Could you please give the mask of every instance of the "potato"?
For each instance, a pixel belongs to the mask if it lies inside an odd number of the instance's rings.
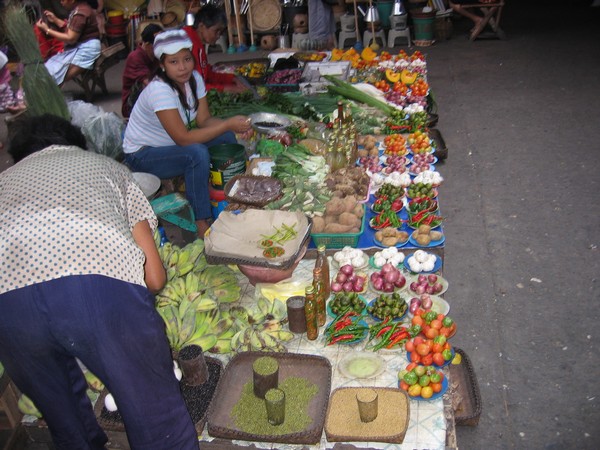
[[[339,217],[339,223],[345,225],[349,225],[355,227],[359,227],[361,226],[361,222],[359,218],[358,218],[353,214],[349,212],[343,212]]]
[[[398,241],[396,237],[385,237],[381,242],[383,245],[389,247],[394,246],[396,245]]]
[[[429,234],[417,234],[416,240],[419,245],[427,245],[431,242],[431,238]]]
[[[334,197],[327,202],[325,206],[326,208],[326,214],[329,215],[338,215],[346,211],[344,201],[337,197]]]
[[[430,225],[422,224],[418,226],[418,234],[429,234],[431,230],[431,226]]]
[[[443,237],[443,233],[438,231],[431,231],[430,234],[431,240],[436,241],[441,240]]]
[[[397,231],[395,228],[391,227],[387,227],[380,231],[382,231],[383,237],[392,237],[396,238],[397,236]]]
[[[328,214],[327,213],[324,217],[324,221],[325,225],[332,223],[338,223],[338,215]]]
[[[314,216],[316,217],[313,217],[312,233],[322,233],[325,227],[325,220],[324,218],[319,216]]]
[[[409,238],[409,234],[407,232],[403,231],[398,231],[397,234],[398,241],[404,243],[402,242],[406,242]]]
[[[357,203],[352,212],[354,215],[360,219],[362,219],[365,210],[363,206],[363,204]]]
[[[325,227],[324,231],[325,233],[334,234],[342,234],[352,232],[350,231],[354,228],[352,226],[348,225],[344,225],[337,223],[328,223]]]

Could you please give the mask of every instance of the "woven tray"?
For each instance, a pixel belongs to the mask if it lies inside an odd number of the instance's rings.
[[[196,431],[200,434],[203,432],[207,418],[207,412],[212,401],[223,373],[223,366],[220,360],[205,355],[205,358],[209,372],[209,381],[203,385],[195,387],[180,383],[183,397],[191,417],[195,424]],[[108,392],[105,388],[93,407],[99,424],[104,430],[109,431],[125,432],[125,427],[121,417],[118,411],[110,412],[104,407],[104,399]]]
[[[236,175],[227,182],[224,188],[224,192],[226,200],[231,203],[237,203],[250,205],[260,207],[262,207],[271,202],[279,198],[282,194],[282,190],[283,186],[281,181],[272,177],[249,175]],[[277,190],[273,192],[271,196],[261,201],[251,201],[246,198],[233,194],[232,196],[231,192],[237,182],[243,180],[252,180],[263,181],[271,183],[275,186]]]
[[[280,25],[282,17],[282,7],[278,0],[254,0],[252,3],[252,22],[254,31],[262,32],[276,29]]]
[[[273,442],[296,444],[315,444],[320,441],[324,424],[331,386],[331,363],[325,358],[313,355],[286,353],[243,352],[236,355],[228,364],[218,384],[214,402],[210,406],[208,414],[208,431],[211,436],[229,439],[236,439],[250,441]],[[258,435],[245,432],[237,428],[230,416],[232,410],[240,398],[244,384],[252,380],[252,364],[257,358],[266,355],[274,357],[279,362],[279,381],[291,376],[305,378],[312,383],[318,386],[319,390],[308,406],[308,414],[314,421],[302,432],[279,435]]]
[[[470,360],[466,353],[462,350],[455,347],[454,351],[462,356],[462,363],[459,365],[449,365],[448,367],[450,374],[449,378],[454,396],[452,394],[455,424],[459,426],[477,426],[482,410],[482,406],[481,397],[476,376]]]
[[[408,396],[403,390],[395,388],[366,387],[349,387],[345,388],[339,388],[332,392],[325,425],[325,433],[329,442],[373,442],[402,443],[408,426],[410,415],[410,408]],[[356,398],[356,394],[363,389],[374,389],[378,394],[378,416],[373,422],[363,423],[360,419]]]
[[[239,257],[230,257],[218,256],[205,252],[206,259],[209,264],[217,265],[220,264],[237,264],[248,265],[271,268],[280,270],[284,270],[289,268],[298,262],[296,260],[300,254],[300,253],[304,251],[309,239],[311,238],[312,220],[309,216],[307,218],[308,223],[304,237],[300,243],[296,252],[291,255],[287,255],[287,259],[283,261],[278,261],[277,264],[271,263],[265,260],[257,260]]]

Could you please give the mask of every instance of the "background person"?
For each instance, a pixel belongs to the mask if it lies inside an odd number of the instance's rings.
[[[210,117],[205,86],[201,76],[194,69],[194,59],[191,52],[193,45],[184,30],[168,30],[157,35],[154,44],[154,53],[160,64],[160,69],[155,77],[141,93],[133,109],[125,131],[123,147],[125,155],[125,161],[133,170],[151,173],[163,179],[184,175],[186,195],[195,215],[199,238],[203,238],[205,231],[210,227],[211,210],[208,191],[209,169],[210,158],[208,148],[216,144],[236,142],[235,133],[244,133],[250,130],[250,119],[245,116],[236,116],[226,119]]]
[[[75,77],[84,70],[92,68],[95,61],[100,55],[101,51],[100,35],[95,10],[84,0],[61,0],[61,5],[70,12],[66,25],[66,31],[62,32],[51,28],[47,22],[55,24],[59,29],[64,27],[64,21],[56,16],[53,12],[47,10],[43,12],[45,19],[41,19],[35,24],[48,36],[64,42],[64,51],[53,56],[46,61],[45,65],[51,75],[59,86]]]
[[[21,391],[33,400],[48,425],[55,447],[60,450],[83,449],[103,449],[108,439],[97,422],[91,403],[86,394],[87,384],[77,359],[102,380],[114,397],[127,431],[131,449],[198,449],[197,436],[173,371],[173,363],[162,319],[155,309],[153,293],[162,288],[167,278],[152,236],[157,221],[151,206],[125,166],[105,156],[83,150],[87,141],[78,129],[62,118],[46,115],[15,122],[9,151],[16,164],[0,174],[0,256],[4,268],[0,275],[0,358],[8,374]]]
[[[139,46],[127,56],[125,66],[122,77],[122,107],[121,111],[123,117],[129,117],[136,101],[140,93],[148,84],[156,71],[158,67],[158,61],[154,55],[153,45],[156,34],[162,32],[162,27],[156,24],[152,23],[146,26],[141,34],[141,42]]]
[[[206,4],[197,12],[195,17],[194,26],[184,26],[183,28],[193,44],[192,52],[195,59],[195,68],[203,78],[207,90],[216,89],[220,91],[241,93],[248,89],[235,74],[220,73],[213,71],[212,67],[208,62],[207,54],[205,44],[214,45],[226,29],[227,23],[227,19],[224,10],[212,4]]]

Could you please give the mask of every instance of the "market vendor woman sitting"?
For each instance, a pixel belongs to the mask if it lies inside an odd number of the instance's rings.
[[[70,12],[66,25],[65,31],[58,31],[49,26],[48,22],[52,23],[62,30],[65,26],[65,22],[50,11],[44,10],[44,18],[37,21],[36,26],[48,36],[65,43],[64,51],[53,56],[46,61],[45,65],[52,77],[59,86],[75,77],[86,69],[91,69],[101,52],[100,34],[95,11],[85,0],[61,0],[61,5]]]
[[[169,30],[157,35],[154,42],[154,53],[160,64],[157,74],[140,95],[132,111],[124,136],[125,161],[132,170],[151,173],[163,179],[184,175],[186,194],[194,213],[199,237],[203,237],[210,224],[211,210],[208,191],[209,169],[210,158],[208,148],[218,144],[236,142],[235,133],[244,133],[250,129],[250,120],[245,116],[236,116],[226,119],[211,118],[207,102],[205,85],[200,75],[194,69],[194,59],[191,52],[192,43],[183,30]]]

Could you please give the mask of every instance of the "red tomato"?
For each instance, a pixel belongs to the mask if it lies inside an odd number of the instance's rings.
[[[441,353],[442,349],[443,351],[442,344],[436,343],[434,343],[432,347],[432,351],[434,354],[437,353]]]
[[[427,338],[432,339],[438,336],[439,334],[439,330],[435,328],[431,327],[425,332],[425,335]]]
[[[422,326],[424,322],[422,317],[419,317],[421,316],[414,314],[416,315],[412,318],[411,323],[414,325],[418,325]]]
[[[420,336],[416,336],[413,340],[414,345],[416,346],[420,344],[425,342],[425,339]]]
[[[432,321],[431,320],[430,326],[433,328],[438,330],[441,329],[442,325],[442,323],[440,320],[436,319]]]
[[[408,340],[405,345],[405,348],[407,352],[414,352],[415,348],[413,341],[409,340]]]
[[[412,371],[414,368],[418,366],[418,364],[416,363],[410,363],[406,368],[405,370],[408,372]]]
[[[421,361],[421,357],[420,356],[417,352],[413,352],[412,354],[411,352],[411,362],[419,363]]]
[[[445,362],[445,361],[441,352],[435,352],[437,353],[433,353],[433,363],[439,366],[443,366]]]
[[[416,351],[419,355],[424,356],[430,353],[430,349],[428,345],[424,343],[423,343],[416,345]]]
[[[421,363],[424,365],[431,365],[433,362],[433,356],[432,352],[421,358]]]
[[[430,386],[435,394],[441,392],[442,388],[442,384],[441,382],[439,383],[431,383]]]
[[[400,385],[398,386],[403,390],[408,392],[409,386],[404,380],[400,381]]]

